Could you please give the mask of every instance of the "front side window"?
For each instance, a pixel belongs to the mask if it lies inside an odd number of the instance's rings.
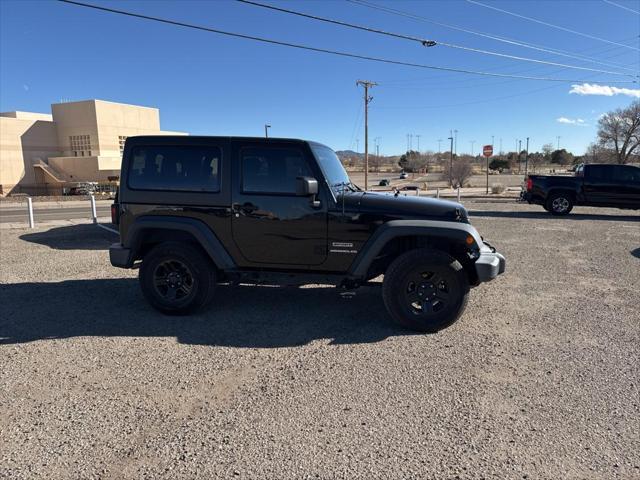
[[[133,148],[131,156],[129,175],[129,187],[133,189],[208,192],[220,192],[220,169],[222,154],[220,147],[208,146],[175,146],[142,146]]]
[[[296,177],[313,176],[301,150],[292,148],[269,147],[246,147],[241,150],[242,182],[242,191],[250,193],[296,194]]]

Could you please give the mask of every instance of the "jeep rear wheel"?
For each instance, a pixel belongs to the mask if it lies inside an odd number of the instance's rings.
[[[384,275],[383,288],[383,299],[390,316],[399,324],[410,329],[426,332],[436,332],[451,325],[461,316],[467,303],[469,288],[468,280],[461,264],[452,257],[443,252],[424,249],[418,249],[407,252],[396,259],[389,267]]]
[[[216,283],[216,271],[208,258],[195,246],[174,242],[166,242],[155,247],[144,257],[139,274],[139,280],[143,294],[152,306],[161,312],[172,315],[185,315],[198,311],[211,301]]]

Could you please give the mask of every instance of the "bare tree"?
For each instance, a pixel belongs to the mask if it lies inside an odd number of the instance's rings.
[[[606,150],[598,144],[592,141],[588,146],[583,157],[584,163],[598,163],[607,162],[609,159]]]
[[[612,111],[601,117],[598,123],[598,136],[601,146],[607,149],[611,149],[615,154],[616,163],[623,164],[628,162],[630,157],[640,144],[640,100],[632,102],[629,107]]]
[[[542,146],[542,151],[546,162],[549,163],[551,162],[551,157],[553,150],[554,152],[554,147],[552,143],[547,143]]]
[[[537,168],[544,164],[546,160],[546,156],[544,153],[534,152],[529,154],[529,158],[528,160],[531,170],[535,173]],[[545,147],[543,146],[543,152]]]
[[[464,186],[466,182],[472,175],[472,167],[471,162],[467,159],[461,159],[457,158],[453,163],[451,171],[451,175],[450,182],[454,187],[459,186]]]
[[[373,155],[369,157],[370,168],[375,172],[380,172],[380,168],[383,162],[383,157],[382,157],[375,155]]]

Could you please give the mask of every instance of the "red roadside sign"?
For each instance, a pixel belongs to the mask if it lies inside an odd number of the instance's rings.
[[[493,146],[491,145],[487,145],[483,146],[483,155],[486,157],[491,157],[493,154]]]

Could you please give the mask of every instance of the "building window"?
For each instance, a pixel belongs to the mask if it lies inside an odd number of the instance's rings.
[[[71,150],[75,156],[91,156],[91,150],[90,135],[75,135],[69,137],[70,139]]]
[[[123,155],[125,144],[127,137],[128,136],[120,136],[118,137],[119,141],[119,151],[121,156]]]

